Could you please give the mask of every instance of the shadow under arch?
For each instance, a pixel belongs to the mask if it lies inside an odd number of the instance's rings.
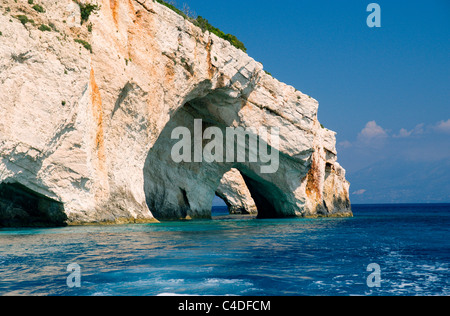
[[[181,140],[172,138],[172,132],[179,127],[187,128],[190,132],[190,142],[194,145],[195,127],[195,119],[202,119],[202,133],[209,127],[218,127],[226,135],[225,128],[239,125],[239,112],[242,107],[243,100],[239,98],[234,98],[224,89],[217,89],[203,97],[189,101],[174,114],[164,128],[153,147],[149,151],[144,167],[144,189],[147,205],[157,220],[170,220],[211,218],[212,203],[218,187],[223,176],[233,168],[239,170],[243,177],[258,210],[258,218],[273,218],[295,216],[294,211],[290,212],[289,205],[289,195],[271,181],[273,175],[263,175],[258,172],[260,166],[258,163],[212,162],[175,162],[172,158],[172,149]],[[191,158],[195,156],[194,146],[190,146],[190,152]],[[210,140],[203,140],[202,149]]]

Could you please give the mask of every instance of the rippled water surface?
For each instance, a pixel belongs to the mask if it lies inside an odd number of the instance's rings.
[[[0,229],[0,295],[154,295],[177,294],[212,295],[450,295],[450,205],[380,205],[376,206],[354,206],[355,217],[344,219],[287,219],[265,220],[219,217],[210,221],[174,222],[157,224],[101,227],[73,227],[53,229]],[[75,263],[81,267],[81,288],[68,288],[66,281],[68,276],[67,265]],[[366,269],[373,262],[381,267],[381,288],[368,288],[366,280],[370,273]]]

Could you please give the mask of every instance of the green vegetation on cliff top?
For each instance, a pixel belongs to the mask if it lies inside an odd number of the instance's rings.
[[[185,10],[187,12],[184,12],[176,7],[175,5],[166,2],[162,0],[155,0],[159,3],[167,7],[191,22],[195,25],[201,28],[203,32],[208,31],[223,39],[228,41],[234,46],[242,51],[247,52],[247,50],[245,46],[242,42],[238,40],[236,36],[230,34],[226,34],[219,29],[211,25],[207,20],[200,16],[196,17],[192,16],[189,9]]]

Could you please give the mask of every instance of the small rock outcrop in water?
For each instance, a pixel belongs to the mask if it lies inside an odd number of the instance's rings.
[[[233,211],[252,213],[257,209],[258,217],[323,216],[351,216],[349,185],[345,178],[345,171],[337,162],[335,133],[321,127],[317,117],[318,101],[275,79],[263,70],[263,66],[225,40],[201,29],[163,5],[150,0],[118,1],[98,1],[99,7],[86,18],[85,11],[82,19],[80,5],[71,0],[57,1],[40,1],[41,11],[24,1],[5,0],[0,6],[0,225],[34,224],[46,221],[48,225],[98,223],[123,223],[210,217],[213,198],[216,193],[222,196]],[[176,140],[171,140],[171,134],[176,127],[184,126],[193,132],[195,119],[224,130],[228,127],[279,127],[280,143],[271,150],[279,150],[279,169],[273,174],[261,173],[260,165],[253,163],[174,162],[170,155]],[[260,142],[272,143],[265,135],[258,135]]]
[[[250,192],[247,187],[244,179],[238,170],[233,168],[228,172],[224,175],[216,192],[216,195],[220,197],[225,202],[229,209],[230,214],[257,214],[257,208],[253,199]]]

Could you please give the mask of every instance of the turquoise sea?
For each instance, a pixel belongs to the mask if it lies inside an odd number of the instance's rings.
[[[333,295],[450,295],[450,204],[429,205],[353,205],[354,218],[334,219],[286,219],[260,220],[242,216],[234,217],[226,216],[226,208],[214,208],[214,220],[137,225],[90,227],[72,227],[48,229],[0,229],[0,295],[138,295],[233,295],[256,296]],[[66,283],[72,272],[67,270],[68,265],[74,263],[80,267],[80,287],[70,288]],[[372,271],[367,272],[367,267],[374,263],[380,266],[380,287],[369,287],[367,280]]]

